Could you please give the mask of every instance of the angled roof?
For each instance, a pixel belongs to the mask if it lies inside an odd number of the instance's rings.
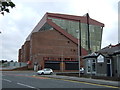
[[[87,55],[83,57],[84,59],[87,58],[95,58],[100,54],[101,54],[106,57],[108,58],[112,55],[120,54],[120,43],[116,45],[110,45],[102,49],[97,52],[90,54]]]
[[[111,54],[112,54],[116,52],[120,51],[120,43],[116,45],[110,45],[98,51],[98,52],[102,53],[106,54],[104,53]]]
[[[82,23],[87,23],[87,16],[78,16],[65,14],[51,13],[46,13],[47,15],[47,17],[51,17],[55,18],[68,20],[75,21],[80,21]],[[103,27],[104,27],[104,24],[100,22],[93,19],[89,18],[89,24],[93,25],[97,25]]]
[[[87,23],[87,17],[85,16],[79,16],[71,15],[63,14],[53,13],[49,13],[47,12],[39,22],[33,30],[29,35],[26,40],[27,41],[29,41],[32,33],[34,32],[38,32],[43,25],[47,22],[48,17],[50,17],[54,18],[68,20],[75,21],[79,22],[78,21],[82,23]],[[103,27],[104,27],[104,24],[93,19],[89,18],[89,24],[93,25],[97,25]]]

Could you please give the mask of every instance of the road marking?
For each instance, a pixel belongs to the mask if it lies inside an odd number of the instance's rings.
[[[30,76],[28,77],[32,77],[40,79],[50,79],[48,77],[44,77],[33,75],[34,76]]]
[[[13,82],[7,79],[1,79],[8,82]]]
[[[101,86],[113,88],[119,88],[115,86],[104,85],[91,83],[78,81],[66,80],[63,81],[68,81],[73,82],[86,84],[92,85]]]
[[[52,78],[50,79],[62,80],[71,82],[78,83],[89,84],[89,85],[102,86],[112,88],[120,88],[116,86],[105,85],[92,83],[80,81],[71,80],[63,79],[56,78]]]
[[[30,76],[26,74],[24,75],[17,74],[19,75],[13,74],[7,74],[10,75],[15,76],[28,77],[36,78],[41,79],[49,79],[47,77],[43,77],[35,75]]]
[[[24,84],[20,83],[16,83],[19,85],[25,86],[31,88],[35,88],[35,87]]]

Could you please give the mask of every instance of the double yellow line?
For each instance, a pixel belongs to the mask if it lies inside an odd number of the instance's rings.
[[[64,79],[54,78],[48,77],[49,79],[53,79],[66,81],[77,83],[89,84],[90,85],[100,86],[112,88],[120,88],[120,87],[107,85],[98,84],[86,82],[80,81],[70,80]]]

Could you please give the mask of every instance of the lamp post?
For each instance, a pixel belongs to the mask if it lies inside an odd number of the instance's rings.
[[[78,34],[78,56],[79,68],[79,78],[80,76],[80,68],[81,64],[80,66],[81,54],[81,28],[80,19],[79,22],[79,30],[76,30],[76,31]]]
[[[1,35],[0,44],[0,52],[1,50],[0,54],[0,56],[1,54],[0,59],[2,59],[2,37]],[[1,30],[0,33],[1,34],[2,34]]]
[[[80,76],[80,37],[79,33],[80,35],[79,30],[76,30],[76,31],[78,34],[78,59],[79,65],[78,63],[79,67],[79,78]]]
[[[88,35],[88,54],[91,54],[91,50],[90,39],[90,33],[89,24],[90,16],[89,18],[89,13],[86,14],[87,19],[87,23]],[[92,79],[92,60],[90,63],[90,76]]]

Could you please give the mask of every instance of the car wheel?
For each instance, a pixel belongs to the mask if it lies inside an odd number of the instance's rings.
[[[50,72],[50,76],[51,75],[54,73]]]
[[[42,71],[41,75],[45,74],[43,73]]]

